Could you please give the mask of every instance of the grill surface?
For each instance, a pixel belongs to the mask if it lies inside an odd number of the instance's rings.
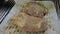
[[[3,4],[5,5],[1,7],[0,12],[0,23],[1,23],[10,11],[12,7],[13,7],[15,3],[14,0],[10,0],[5,4]]]

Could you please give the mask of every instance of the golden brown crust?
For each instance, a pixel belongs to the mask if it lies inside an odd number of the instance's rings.
[[[47,28],[47,22],[44,18],[40,18],[32,16],[30,16],[22,12],[20,13],[19,13],[14,16],[9,20],[13,23],[14,23],[22,28],[26,31],[31,32],[37,32],[41,31],[41,32],[46,30]]]
[[[40,18],[43,17],[46,12],[47,14],[47,10],[45,10],[45,9],[42,5],[40,6],[41,5],[34,2],[31,3],[27,3],[27,6],[25,5],[22,10],[23,11],[19,13],[14,16],[10,19],[11,22],[16,24],[17,26],[21,27],[24,31],[33,32],[42,32],[46,30],[47,30],[48,26],[47,28],[47,22],[44,18]],[[28,16],[28,14],[29,14],[29,15]],[[39,17],[39,18],[38,19],[38,17]]]
[[[25,12],[27,14],[31,15],[31,16],[42,17],[46,15],[48,13],[47,10],[43,5],[36,2],[30,2],[28,3],[22,7],[22,12]]]
[[[33,16],[29,16],[26,21],[26,23],[24,27],[22,28],[26,31],[31,32],[39,32],[40,31],[41,32],[46,30],[47,28],[47,22],[44,20],[46,19],[34,17]]]

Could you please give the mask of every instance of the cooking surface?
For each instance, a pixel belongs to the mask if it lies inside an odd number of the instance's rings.
[[[58,23],[57,18],[56,10],[55,7],[52,11],[52,9],[48,10],[53,12],[50,12],[51,15],[49,15],[49,17],[50,20],[51,18],[51,24],[53,24],[52,27],[53,25],[56,29],[57,30],[55,31],[51,31],[53,30],[48,30],[48,33],[53,34],[56,34],[58,32],[55,32],[58,31],[57,28],[58,30],[57,26],[59,26],[55,24],[58,24],[57,21]],[[15,5],[7,16],[1,24],[0,26],[1,28],[0,29],[2,30],[5,24],[6,26],[7,24],[7,22],[12,16],[20,11],[20,10],[19,6],[20,8],[19,4],[16,3]],[[53,16],[54,18],[52,20],[51,16]],[[48,4],[44,5],[47,7],[46,5],[50,5]],[[54,6],[53,1],[52,4]],[[44,18],[47,18],[48,16],[46,17]],[[21,3],[22,3],[22,2],[21,1]],[[1,25],[2,25],[2,26],[1,27]],[[55,33],[53,33],[53,32],[54,32]]]
[[[19,4],[16,3],[15,5],[7,16],[1,24],[0,26],[1,34],[4,28],[3,28],[5,25],[7,25],[7,21],[14,15],[19,12],[20,8],[19,7],[20,7]],[[59,27],[60,27],[60,24],[58,22],[57,14],[53,12],[51,12],[51,15],[49,15],[50,17],[54,15],[54,17],[56,19],[52,20],[52,23],[51,24],[53,24],[53,26],[55,26],[56,29],[55,29],[56,31],[52,31],[52,30],[50,30],[48,31],[49,34],[60,34],[60,30],[59,30],[60,29]],[[51,11],[56,11],[55,7],[54,10]],[[16,2],[18,1],[18,3],[20,2],[17,0],[17,1],[15,0]],[[53,22],[55,20],[55,22]],[[22,2],[21,2],[22,3]],[[53,4],[54,5],[54,4]],[[54,13],[54,14],[53,13]],[[53,14],[53,15],[52,15]],[[57,32],[56,32],[57,31]],[[7,33],[7,32],[6,32]],[[54,33],[53,32],[54,32]]]
[[[10,11],[11,9],[14,5],[15,4],[14,1],[9,1],[7,2],[1,6],[0,4],[1,8],[0,9],[0,23],[3,21],[6,16]]]

